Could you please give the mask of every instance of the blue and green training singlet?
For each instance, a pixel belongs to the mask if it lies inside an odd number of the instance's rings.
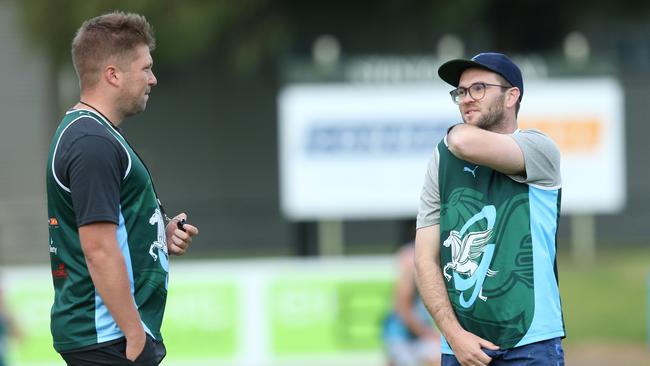
[[[55,296],[51,312],[51,329],[55,348],[59,353],[82,349],[124,337],[95,288],[89,273],[79,239],[78,227],[96,222],[111,222],[117,225],[116,238],[127,268],[131,291],[146,332],[158,340],[163,340],[160,331],[167,295],[168,261],[164,222],[149,173],[144,165],[115,126],[96,113],[86,110],[71,110],[66,114],[55,133],[50,148],[46,178],[49,225],[49,247]]]
[[[439,143],[427,173],[418,216],[418,228],[440,224],[440,265],[450,301],[460,324],[464,329],[505,349],[564,336],[564,331],[556,268],[556,236],[560,212],[561,190],[559,151],[551,140],[539,131],[516,131],[513,137],[523,152],[526,169],[526,176],[509,176],[484,166],[479,166],[457,158],[449,150],[444,139]],[[444,340],[441,352],[451,354],[452,350]]]

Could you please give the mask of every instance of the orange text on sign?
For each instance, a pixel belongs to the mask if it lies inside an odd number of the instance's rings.
[[[547,134],[555,141],[562,152],[581,153],[589,153],[599,149],[602,143],[603,125],[602,121],[598,118],[568,118],[527,118],[520,120],[520,127],[523,129],[537,129]]]

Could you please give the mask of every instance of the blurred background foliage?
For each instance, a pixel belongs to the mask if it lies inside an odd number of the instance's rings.
[[[281,14],[277,13],[270,0],[244,0],[240,1],[222,0],[205,1],[201,0],[178,1],[136,0],[101,1],[67,0],[59,1],[32,0],[19,3],[21,8],[24,26],[33,41],[46,50],[56,64],[68,63],[70,42],[81,23],[90,17],[118,9],[124,11],[145,14],[154,27],[157,40],[156,63],[163,67],[182,67],[189,61],[218,54],[228,61],[234,70],[245,72],[254,68],[266,58],[276,54],[286,42],[289,32]]]
[[[155,60],[160,67],[184,67],[188,61],[204,58],[225,60],[232,71],[245,75],[253,73],[269,62],[274,63],[290,53],[295,54],[308,53],[313,39],[324,32],[341,39],[344,51],[352,54],[433,52],[437,38],[446,33],[457,34],[468,43],[470,49],[488,47],[506,52],[558,52],[565,34],[575,30],[596,34],[606,31],[647,28],[650,11],[650,3],[632,0],[612,1],[605,0],[579,1],[462,0],[456,1],[435,0],[311,1],[287,0],[110,0],[106,1],[92,0],[29,0],[19,2],[24,26],[33,41],[45,49],[57,65],[69,61],[69,42],[81,22],[89,17],[117,9],[145,14],[155,27],[159,45]]]

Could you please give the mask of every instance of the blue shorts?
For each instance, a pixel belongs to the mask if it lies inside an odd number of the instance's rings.
[[[556,338],[529,344],[505,350],[498,350],[494,351],[485,349],[482,350],[492,359],[489,366],[510,366],[514,365],[539,366],[564,366],[564,352],[561,343],[561,338]],[[460,366],[460,364],[453,355],[443,354],[441,366]]]

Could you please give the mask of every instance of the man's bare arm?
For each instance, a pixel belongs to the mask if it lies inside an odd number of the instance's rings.
[[[463,365],[487,365],[492,359],[481,350],[482,347],[493,349],[499,349],[496,345],[463,329],[457,319],[448,296],[440,265],[440,226],[436,224],[431,226],[418,229],[416,234],[415,265],[417,285],[425,305],[431,314],[440,330],[447,340],[459,362]]]
[[[425,305],[434,318],[439,329],[447,336],[447,333],[452,333],[462,329],[458,322],[450,302],[441,272],[439,262],[439,225],[428,226],[417,230],[415,250],[415,264],[416,282]]]
[[[115,321],[125,335],[127,342],[126,356],[131,361],[135,360],[145,347],[146,335],[130,289],[130,284],[124,258],[118,247],[115,224],[106,222],[98,222],[79,227],[79,235],[89,272],[94,285]]]
[[[480,165],[487,166],[502,173],[510,175],[523,175],[525,168],[524,158],[521,149],[511,135],[498,133],[485,130],[472,125],[464,124],[460,124],[453,127],[449,132],[447,136],[447,144],[451,152],[457,157],[463,160]]]

